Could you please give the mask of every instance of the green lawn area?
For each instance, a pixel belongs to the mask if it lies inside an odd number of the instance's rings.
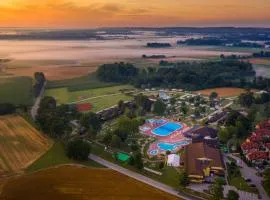
[[[230,181],[230,185],[232,185],[236,187],[237,189],[249,192],[252,192],[252,190],[249,186],[248,183],[243,179],[245,178],[239,177],[235,177]]]
[[[134,87],[130,85],[118,85],[120,86],[115,86],[99,88],[83,90],[79,91],[69,92],[67,88],[68,87],[57,88],[51,89],[47,89],[45,95],[48,96],[52,96],[56,98],[58,104],[70,103],[84,99],[90,98],[94,98],[82,102],[83,103],[89,103],[93,104],[93,111],[95,112],[112,106],[117,104],[119,100],[125,100],[123,101],[129,100],[132,98],[131,97],[121,93],[120,90],[125,89],[133,89]],[[105,95],[110,95],[108,96],[103,96]]]
[[[70,164],[74,163],[81,164],[92,167],[104,167],[99,164],[91,160],[84,162],[79,163],[72,160],[67,157],[65,153],[64,145],[60,142],[55,142],[52,148],[38,160],[28,167],[27,170],[28,172],[32,172],[37,170],[63,164]]]
[[[105,159],[109,161],[119,165],[123,167],[141,174],[153,179],[154,179],[163,183],[171,186],[175,188],[178,188],[179,186],[179,174],[175,168],[166,166],[165,167],[161,172],[164,174],[160,175],[162,176],[154,174],[150,172],[145,171],[141,171],[136,168],[131,166],[126,163],[117,162],[110,153],[104,151],[104,148],[96,144],[92,144],[92,153]]]
[[[95,73],[93,73],[86,76],[79,77],[75,78],[69,79],[60,80],[48,81],[46,88],[50,89],[55,88],[63,87],[67,87],[68,91],[75,91],[89,89],[99,88],[117,85],[119,85],[120,84],[112,83],[102,82],[97,79]]]
[[[0,103],[11,103],[16,105],[20,104],[27,105],[31,105],[33,104],[32,79],[33,78],[27,77],[17,77],[13,78],[0,78]]]

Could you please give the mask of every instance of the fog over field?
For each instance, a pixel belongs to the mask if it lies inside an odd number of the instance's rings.
[[[183,46],[177,45],[177,41],[183,41],[190,38],[200,38],[206,35],[201,34],[170,35],[154,31],[136,31],[125,33],[109,33],[101,31],[95,33],[97,38],[82,39],[84,37],[71,40],[55,39],[55,36],[45,32],[38,32],[38,34],[45,34],[49,39],[42,39],[44,35],[38,37],[29,36],[30,31],[17,30],[13,32],[9,30],[0,32],[0,37],[7,36],[12,38],[8,40],[1,38],[0,43],[0,58],[10,59],[11,61],[2,66],[2,71],[19,76],[32,74],[35,70],[43,71],[54,79],[58,79],[57,73],[65,74],[72,73],[74,67],[77,67],[74,76],[78,76],[94,71],[100,64],[112,62],[128,61],[138,65],[143,62],[143,66],[147,65],[147,61],[142,59],[142,55],[165,55],[167,60],[175,61],[186,60],[200,60],[218,58],[221,54],[228,55],[234,54],[239,55],[251,55],[250,49],[245,50],[241,49],[232,50],[227,48],[206,46]],[[147,42],[168,43],[172,44],[170,48],[146,48]],[[268,67],[256,65],[256,69],[259,69],[260,74]],[[26,33],[27,39],[15,39]],[[55,77],[52,76],[51,69],[58,67],[54,69]],[[158,64],[158,59],[150,61]],[[77,37],[77,33],[71,36]],[[68,75],[68,79],[74,75]]]

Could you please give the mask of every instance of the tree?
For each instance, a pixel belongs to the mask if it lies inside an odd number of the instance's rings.
[[[138,153],[135,153],[134,157],[134,161],[135,165],[138,169],[142,169],[143,168],[143,164],[142,155],[140,152],[136,152]]]
[[[16,107],[12,104],[8,103],[1,103],[0,106],[0,115],[4,115],[14,113],[16,111]]]
[[[112,147],[119,148],[121,144],[121,140],[119,136],[115,135],[113,135],[111,139],[111,145]]]
[[[118,103],[118,109],[122,112],[126,111],[125,110],[125,105],[123,100],[120,100]]]
[[[164,162],[160,162],[159,165],[159,169],[163,169],[164,167]]]
[[[96,114],[92,112],[84,114],[83,114],[80,120],[81,125],[87,129],[89,130],[90,128],[91,127],[93,131],[94,135],[95,134],[100,130],[102,125],[101,121],[97,115],[98,114]]]
[[[210,192],[212,195],[211,200],[221,200],[223,197],[223,191],[224,189],[222,184],[224,181],[223,182],[221,181],[217,178],[216,177],[214,184],[210,185],[209,188]]]
[[[240,95],[239,98],[239,102],[241,106],[249,108],[253,103],[254,101],[254,97],[252,92],[248,91],[247,92]]]
[[[219,130],[218,135],[219,140],[224,143],[228,143],[227,142],[230,138],[230,134],[227,128],[226,128]]]
[[[184,173],[181,173],[179,178],[180,186],[186,187],[189,183],[189,179],[188,175],[186,171],[182,172]]]
[[[186,105],[187,104],[182,104],[180,109],[183,114],[186,115],[187,114],[189,109],[188,108]]]
[[[238,200],[239,198],[239,194],[236,192],[232,190],[229,190],[227,197],[227,200]]]
[[[88,160],[88,157],[90,153],[91,149],[91,148],[90,144],[86,141],[79,139],[75,140],[73,140],[68,143],[67,148],[67,156],[72,159],[82,161]]]
[[[211,99],[216,99],[218,97],[218,93],[216,92],[212,92],[209,97]]]
[[[270,192],[270,169],[266,169],[263,175],[263,185],[265,189],[269,196]]]
[[[160,116],[164,115],[164,114],[166,110],[166,105],[162,100],[158,99],[154,104],[154,113],[155,113]]]

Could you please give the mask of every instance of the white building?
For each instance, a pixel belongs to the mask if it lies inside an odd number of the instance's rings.
[[[160,90],[159,93],[159,97],[163,100],[168,101],[166,100],[170,100],[170,96],[163,90]]]
[[[175,167],[179,167],[180,165],[180,156],[176,154],[171,154],[169,155],[168,156],[167,165],[170,166]]]

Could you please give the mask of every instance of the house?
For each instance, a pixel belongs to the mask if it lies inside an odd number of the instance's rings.
[[[202,142],[196,142],[198,143],[193,143],[185,147],[184,160],[184,166],[187,173],[189,177],[191,182],[197,183],[201,183],[204,182],[204,179],[212,175],[224,176],[224,171],[225,169],[222,157],[222,155],[219,149],[211,147],[208,145]]]
[[[212,147],[217,148],[219,147],[219,144],[217,136],[217,130],[207,126],[203,127],[198,127],[189,131],[185,133],[185,137],[191,138],[193,142],[203,142],[207,144]]]
[[[270,147],[270,143],[269,143],[265,141],[269,141],[270,137],[270,120],[265,120],[257,125],[255,130],[241,145],[241,149],[247,160],[256,163],[262,162],[269,159],[270,157],[269,149]]]
[[[168,155],[167,164],[168,166],[177,167],[181,166],[180,165],[180,156],[176,154],[170,154]]]

